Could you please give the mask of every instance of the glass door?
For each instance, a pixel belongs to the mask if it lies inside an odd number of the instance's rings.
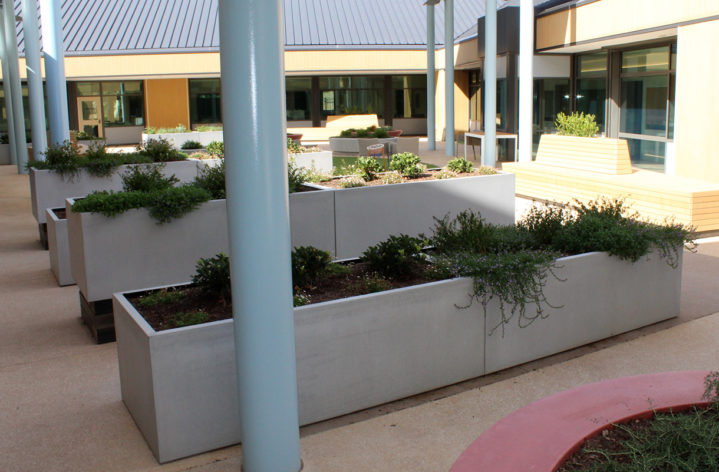
[[[102,125],[101,104],[101,98],[99,97],[78,97],[77,101],[78,113],[78,124],[79,130],[84,132],[89,135],[97,137],[102,137],[103,133]]]

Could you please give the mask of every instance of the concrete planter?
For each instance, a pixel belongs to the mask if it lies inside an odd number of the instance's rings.
[[[332,152],[339,155],[358,156],[368,156],[367,147],[374,144],[397,143],[398,138],[350,138],[330,137],[329,142]]]
[[[470,310],[457,310],[453,304],[462,301],[472,282],[466,279],[457,279],[303,307],[295,308],[300,424],[308,424],[482,375],[483,371],[483,320]],[[159,462],[166,462],[239,442],[240,438],[232,319],[155,333],[121,293],[113,298],[122,398]]]
[[[118,191],[122,189],[122,176],[132,164],[119,166],[110,177],[94,177],[83,169],[74,177],[64,177],[53,171],[30,168],[30,183],[32,212],[39,224],[46,223],[45,209],[63,207],[66,198],[83,196],[93,191],[106,190],[113,190]],[[163,174],[167,176],[174,174],[182,182],[189,182],[195,179],[197,175],[197,161],[193,160],[166,162]]]
[[[51,270],[57,281],[60,286],[74,285],[75,281],[71,272],[67,220],[64,216],[65,208],[57,208],[53,209],[46,209],[46,214],[48,238],[50,264]],[[57,214],[62,213],[62,217]]]
[[[514,174],[501,174],[441,180],[430,180],[398,184],[335,190],[336,246],[336,255],[339,259],[357,257],[368,247],[384,240],[391,235],[406,234],[414,236],[421,233],[430,234],[435,222],[433,217],[441,218],[447,214],[454,215],[468,209],[479,211],[488,222],[507,225],[514,224],[515,213],[514,204]]]
[[[11,164],[10,145],[8,144],[0,144],[0,165],[7,165]]]
[[[289,195],[289,200],[291,235],[291,242],[293,247],[304,246],[312,246],[330,253],[333,259],[336,255],[335,224],[335,216],[334,207],[335,203],[334,192],[330,190],[320,190],[305,192],[296,192]]]
[[[195,141],[200,143],[204,147],[214,141],[223,141],[223,131],[206,131],[202,132],[194,131],[189,131],[182,133],[147,134],[142,133],[141,139],[144,144],[149,139],[164,139],[170,142],[176,149],[180,149],[183,144],[187,141]]]
[[[312,423],[465,380],[676,316],[679,310],[681,268],[673,269],[655,255],[632,264],[598,252],[559,259],[558,275],[567,281],[548,279],[545,291],[550,301],[564,308],[549,311],[549,317],[520,330],[513,322],[504,332],[488,333],[501,317],[496,303],[490,303],[486,320],[479,302],[466,309],[455,308],[466,304],[473,285],[471,279],[461,278],[295,308],[295,324],[300,424]],[[155,332],[128,302],[125,294],[115,294],[113,300],[118,342],[117,346],[123,400],[160,463],[240,442],[232,320]]]
[[[301,167],[308,169],[312,169],[325,174],[332,174],[333,168],[332,151],[319,151],[317,152],[312,152],[296,154],[291,154],[289,158],[293,158],[296,164]]]

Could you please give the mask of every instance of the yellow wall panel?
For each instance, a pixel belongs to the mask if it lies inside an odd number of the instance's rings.
[[[189,129],[189,104],[188,83],[188,79],[153,79],[145,81],[145,95],[147,127],[174,127],[181,124]]]
[[[378,73],[396,71],[426,71],[426,50],[354,50],[350,51],[342,50],[305,51],[293,50],[285,52],[285,72],[298,74],[305,73],[328,73],[346,71],[358,72],[367,71]]]
[[[719,61],[713,59],[719,57],[719,20],[680,27],[678,35],[675,129],[675,155],[677,175],[715,182],[719,182],[719,118]]]
[[[719,2],[715,0],[600,0],[571,9],[558,12],[538,18],[536,28],[538,49],[554,47],[577,42],[588,41],[615,35],[627,33],[710,17],[719,15]]]

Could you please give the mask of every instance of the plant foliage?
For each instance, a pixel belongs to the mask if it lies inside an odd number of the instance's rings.
[[[224,159],[224,141],[212,141],[207,145],[206,150],[208,154],[210,154],[213,158]]]
[[[187,156],[173,148],[169,141],[163,138],[156,139],[149,139],[137,147],[138,153],[149,158],[154,162],[164,162],[185,160]]]
[[[377,179],[377,174],[383,170],[381,163],[372,157],[359,157],[356,161],[357,168],[361,171],[361,175],[364,181],[371,181]]]
[[[204,292],[221,299],[226,304],[231,303],[231,293],[230,264],[229,257],[224,253],[220,253],[213,257],[209,258],[201,258],[196,265],[196,271],[192,278],[192,282],[200,287]]]
[[[295,247],[292,251],[291,257],[292,263],[292,277],[294,286],[303,287],[311,283],[314,283],[317,279],[326,274],[332,262],[329,252],[323,251],[311,246]]]
[[[582,112],[577,112],[567,115],[561,112],[556,115],[555,124],[556,128],[559,135],[590,137],[594,136],[599,132],[599,128],[595,120],[595,115],[591,114],[585,114]]]
[[[447,164],[447,168],[451,171],[458,173],[469,173],[473,171],[473,166],[471,162],[464,158],[457,158],[450,160]]]
[[[195,181],[195,185],[208,191],[211,195],[213,199],[226,199],[226,188],[225,184],[226,180],[225,173],[225,164],[223,159],[217,166],[207,166],[200,170],[199,174]]]
[[[405,276],[414,270],[419,262],[424,261],[425,257],[422,250],[427,241],[421,238],[413,237],[403,234],[397,236],[391,236],[386,240],[365,250],[361,258],[363,262],[367,263],[371,270],[389,279],[399,279]]]
[[[306,170],[302,167],[297,165],[294,159],[288,159],[288,181],[289,193],[292,193],[298,191],[300,187],[308,181],[308,174]]]
[[[196,141],[191,140],[187,140],[182,144],[181,149],[184,150],[191,150],[200,149],[203,147],[201,143]]]
[[[418,177],[426,170],[422,164],[419,156],[409,152],[405,152],[392,155],[390,161],[390,169],[400,172],[405,177],[410,178],[414,178]]]
[[[162,172],[165,166],[164,162],[157,164],[139,165],[130,167],[122,176],[123,188],[123,192],[139,191],[144,192],[148,192],[160,190],[165,190],[171,187],[180,181],[173,175],[167,178]]]

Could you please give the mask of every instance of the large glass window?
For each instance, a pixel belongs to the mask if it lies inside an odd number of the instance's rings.
[[[470,71],[470,83],[469,87],[470,103],[470,110],[469,114],[470,122],[470,130],[478,130],[482,128],[481,120],[482,114],[482,98],[481,94],[482,80],[482,73],[481,69],[478,69]]]
[[[312,90],[311,77],[286,77],[286,121],[311,120],[311,94]]]
[[[220,79],[189,79],[189,86],[190,114],[191,128],[198,124],[219,124],[222,122],[221,107]]]
[[[568,113],[570,108],[569,98],[570,98],[569,88],[570,84],[568,78],[548,78],[546,79],[535,79],[533,89],[533,153],[536,153],[541,135],[547,133],[551,133],[556,129],[555,124],[556,115],[561,112]]]
[[[144,103],[142,81],[119,81],[115,82],[101,82],[103,121],[103,126],[140,126],[144,125]]]
[[[384,118],[384,76],[345,76],[341,77],[320,77],[321,111],[323,119],[330,115],[355,114],[376,114],[379,118]]]
[[[606,128],[605,112],[607,93],[607,53],[604,52],[577,56],[576,67],[576,111],[582,112],[595,115],[595,120],[599,126],[601,132],[605,132]]]
[[[676,61],[676,49],[674,45],[662,46],[621,52],[620,111],[620,128],[619,137],[627,139],[633,166],[651,170],[664,171],[665,161],[666,142],[673,139],[674,89],[675,75],[673,67]]]
[[[426,75],[410,75],[406,76],[392,76],[393,118],[426,118],[426,104],[427,95],[426,88],[427,80]]]

